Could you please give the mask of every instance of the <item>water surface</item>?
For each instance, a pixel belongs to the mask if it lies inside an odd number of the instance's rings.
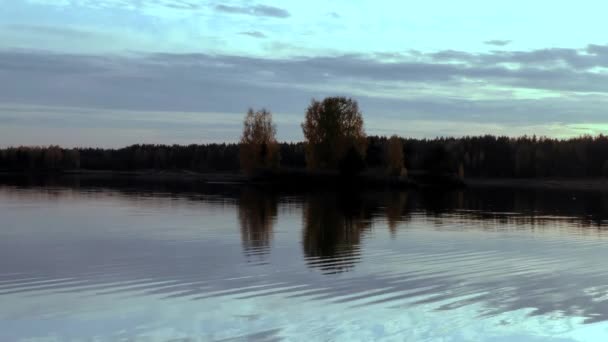
[[[59,182],[4,181],[0,186],[0,341],[220,341],[224,340],[467,341],[604,341],[608,335],[608,233],[604,228],[608,213],[608,194],[597,193],[473,190],[446,193],[422,192],[279,193],[261,189],[183,184],[142,184],[128,180],[96,181],[76,179]]]

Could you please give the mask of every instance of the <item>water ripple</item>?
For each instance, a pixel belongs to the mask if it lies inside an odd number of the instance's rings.
[[[382,325],[382,338],[404,336],[403,322],[409,314],[436,318],[444,331],[453,331],[486,320],[510,321],[505,315],[525,312],[524,317],[565,317],[589,323],[608,322],[608,268],[601,256],[608,252],[608,233],[595,225],[604,221],[603,212],[579,213],[560,207],[561,215],[542,199],[535,202],[540,208],[527,208],[513,196],[511,206],[486,211],[475,193],[454,198],[453,206],[429,205],[413,194],[309,194],[287,197],[256,192],[217,196],[183,196],[178,201],[170,191],[146,194],[99,191],[27,190],[0,188],[0,210],[7,227],[20,227],[0,231],[0,329],[9,319],[33,322],[41,318],[60,321],[69,317],[86,317],[113,327],[111,336],[129,338],[153,331],[190,331],[187,336],[213,340],[282,340],[299,333],[313,338],[342,335],[358,326]],[[11,326],[12,336],[31,337],[26,330]],[[128,324],[111,317],[117,309]],[[413,319],[408,324],[433,328]],[[41,335],[49,331],[39,324]],[[591,195],[590,202],[599,200]]]

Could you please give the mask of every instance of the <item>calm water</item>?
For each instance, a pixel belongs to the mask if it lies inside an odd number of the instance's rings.
[[[5,181],[0,184],[0,341],[162,341],[283,340],[306,341],[329,340],[360,341],[605,341],[608,337],[608,229],[608,194],[592,193],[474,190],[442,194],[407,192],[278,194],[260,190],[168,184],[137,184],[127,181],[102,182],[77,180],[30,185]]]

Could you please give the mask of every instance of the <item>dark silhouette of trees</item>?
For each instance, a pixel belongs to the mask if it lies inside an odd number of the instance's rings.
[[[276,127],[272,121],[272,114],[265,109],[253,112],[253,109],[249,109],[244,120],[243,133],[240,142],[240,164],[243,171],[249,174],[258,169],[266,169],[277,168],[279,163],[279,146],[276,140]]]
[[[594,137],[587,136],[563,140],[559,139],[529,137],[525,136],[516,138],[488,136],[453,138],[421,139],[390,138],[374,136],[367,137],[366,152],[360,155],[358,148],[349,148],[335,165],[335,169],[341,169],[346,175],[355,173],[363,166],[383,172],[397,164],[389,152],[401,141],[404,159],[403,166],[410,172],[423,171],[439,173],[463,174],[470,178],[490,177],[533,178],[540,177],[595,178],[608,176],[608,137],[602,135]],[[240,172],[240,144],[208,144],[204,145],[135,145],[118,149],[85,148],[67,149],[56,146],[44,147],[13,147],[0,149],[0,170],[19,172],[45,172],[77,169],[129,171],[140,170],[189,170],[199,172]],[[276,144],[276,150],[280,151],[281,169],[305,169],[310,146],[300,142]]]
[[[54,171],[70,169],[76,169],[80,168],[80,152],[75,149],[63,149],[58,146],[49,146],[47,147],[13,147],[0,150],[0,169],[16,171]]]
[[[387,153],[387,157],[388,171],[389,175],[397,176],[401,175],[402,171],[404,167],[403,144],[401,140],[398,136],[394,135],[388,140]]]
[[[347,177],[351,177],[356,175],[360,173],[365,167],[365,162],[362,157],[358,150],[353,146],[351,146],[346,153],[346,155],[340,160],[339,164],[339,168],[340,174]]]
[[[367,139],[367,148],[365,160],[368,168],[378,169],[379,168],[385,168],[387,164],[386,163],[386,154],[387,138],[378,136],[369,136]]]
[[[302,141],[297,143],[280,143],[279,148],[280,149],[281,167],[286,168],[302,169],[306,167],[306,158],[305,154],[306,146]]]
[[[310,169],[321,170],[335,170],[341,166],[357,166],[353,153],[357,153],[360,159],[364,158],[366,150],[366,138],[364,130],[362,115],[355,100],[343,97],[329,97],[321,101],[313,100],[307,109],[302,127],[306,142],[306,160]],[[346,156],[349,160],[343,162]]]
[[[432,174],[436,174],[436,175],[448,173],[452,170],[451,160],[451,156],[452,157],[448,151],[446,146],[442,144],[436,144],[430,148],[424,159],[423,169],[428,171]]]

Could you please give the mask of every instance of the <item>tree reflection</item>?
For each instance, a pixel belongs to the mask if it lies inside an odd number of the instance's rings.
[[[273,233],[273,228],[276,221],[278,208],[278,198],[272,194],[266,193],[252,189],[244,189],[239,197],[238,206],[238,215],[241,231],[241,235],[244,252],[248,259],[257,258],[262,260],[266,257],[270,250],[270,246]]]
[[[385,201],[385,208],[387,224],[392,238],[396,237],[397,227],[399,223],[403,223],[409,220],[408,199],[408,192],[391,192],[386,195],[384,199]]]
[[[303,210],[303,249],[308,265],[313,268],[317,268],[327,274],[344,272],[352,268],[360,257],[360,246],[362,234],[371,227],[371,212],[357,196],[345,195],[340,195],[332,193],[308,195]]]

